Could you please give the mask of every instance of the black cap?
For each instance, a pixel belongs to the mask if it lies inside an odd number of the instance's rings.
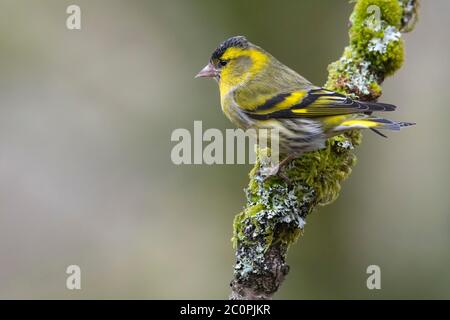
[[[227,49],[231,47],[244,48],[248,48],[249,44],[248,40],[243,36],[235,36],[228,39],[221,43],[213,53],[211,57],[211,59],[219,59],[224,53]]]

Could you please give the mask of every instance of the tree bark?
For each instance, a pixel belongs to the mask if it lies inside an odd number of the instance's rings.
[[[340,190],[340,183],[349,176],[356,160],[353,149],[361,143],[361,131],[353,131],[346,134],[329,139],[324,149],[308,153],[290,163],[285,171],[290,183],[276,177],[265,180],[260,173],[263,164],[262,157],[270,153],[270,149],[259,149],[257,162],[249,175],[250,181],[246,191],[247,201],[245,209],[235,217],[233,243],[236,250],[236,260],[230,298],[234,300],[259,299],[271,299],[280,287],[289,271],[289,267],[286,263],[286,255],[289,248],[302,234],[306,218],[317,206],[329,204],[337,198]],[[402,66],[404,56],[404,47],[400,32],[408,32],[412,30],[417,20],[418,0],[357,0],[350,20],[349,43],[340,59],[329,66],[329,76],[325,87],[363,101],[373,101],[381,96],[381,85],[385,77],[391,75]]]

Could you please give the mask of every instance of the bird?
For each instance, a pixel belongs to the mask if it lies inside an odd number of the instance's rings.
[[[396,130],[416,124],[409,122],[398,122],[375,116],[372,112],[386,112],[395,110],[396,106],[385,103],[360,101],[313,84],[298,73],[286,66],[265,50],[249,41],[243,36],[234,36],[224,41],[213,51],[208,63],[194,78],[207,77],[215,79],[219,86],[221,109],[232,123],[241,129],[260,129],[277,130],[278,134],[279,153],[284,159],[266,170],[266,176],[276,175],[283,166],[307,152],[324,148],[327,139],[354,129],[370,129],[382,136],[387,137],[378,129]]]

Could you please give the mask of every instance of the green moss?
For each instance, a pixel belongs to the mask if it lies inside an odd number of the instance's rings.
[[[401,1],[394,0],[358,0],[351,18],[352,26],[349,31],[352,54],[370,63],[370,67],[374,73],[386,76],[393,74],[401,65],[403,61],[404,49],[399,31],[402,25],[403,9]],[[380,14],[380,21],[376,21],[374,11],[368,9],[372,6],[378,6]]]
[[[396,43],[391,43],[387,46],[387,50],[385,54],[379,56],[373,60],[375,64],[373,65],[379,70],[383,70],[385,76],[389,76],[395,73],[402,65],[404,61],[404,45],[403,41],[399,41]]]
[[[371,96],[375,99],[377,99],[381,96],[382,92],[382,89],[380,85],[376,82],[371,82],[369,86]]]
[[[288,165],[285,171],[292,183],[288,184],[279,177],[272,177],[266,180],[260,173],[261,165],[261,158],[267,155],[266,150],[258,151],[257,163],[250,174],[250,182],[246,190],[247,198],[247,207],[234,219],[234,231],[233,242],[236,247],[238,242],[243,242],[247,245],[258,242],[262,243],[265,250],[275,241],[281,241],[284,245],[288,246],[297,239],[304,224],[304,220],[311,211],[313,206],[317,204],[326,204],[336,199],[340,189],[340,183],[348,177],[351,172],[351,167],[355,162],[355,156],[350,152],[360,141],[361,134],[357,131],[345,135],[341,135],[328,140],[324,149],[308,153]],[[278,232],[277,237],[274,236],[274,232]]]
[[[361,143],[362,135],[358,129],[345,134],[334,137],[328,140],[324,149],[306,153],[302,157],[291,162],[285,169],[285,173],[290,180],[289,184],[277,176],[265,180],[260,173],[264,157],[270,154],[270,149],[258,150],[257,162],[249,175],[250,181],[246,189],[247,203],[243,211],[235,217],[234,224],[233,243],[236,248],[236,259],[235,274],[238,279],[245,279],[251,274],[265,273],[265,252],[274,246],[281,246],[284,255],[290,245],[296,241],[303,231],[306,217],[319,205],[329,204],[338,197],[342,182],[349,177],[356,162],[356,157],[352,150]],[[382,95],[381,84],[385,77],[394,73],[403,64],[404,48],[399,31],[409,25],[417,10],[417,0],[358,0],[351,16],[350,43],[339,60],[329,65],[329,77],[325,87],[361,100],[374,100]],[[374,25],[372,13],[367,10],[372,5],[379,6],[381,15],[381,23]]]
[[[241,262],[235,265],[235,272],[239,278],[244,278],[253,273],[262,272],[261,267],[264,261],[264,253],[271,247],[277,245],[286,249],[297,240],[301,233],[305,224],[304,220],[313,208],[313,204],[316,200],[315,190],[306,183],[301,182],[288,184],[280,178],[273,177],[266,180],[260,172],[264,162],[262,160],[268,154],[265,148],[257,152],[257,162],[250,174],[250,182],[246,190],[247,204],[243,211],[236,216],[234,220],[233,244],[237,251],[237,260]]]
[[[381,19],[385,21],[388,24],[394,26],[398,28],[401,26],[401,22],[403,11],[402,7],[399,1],[395,0],[360,0],[352,2],[356,2],[351,18],[352,26],[351,30],[359,27],[365,24],[366,20],[372,13],[368,11],[369,6],[378,6],[380,9]]]
[[[402,25],[402,20],[404,9],[402,1],[392,0],[360,0],[356,2],[354,11],[351,17],[352,26],[349,31],[350,39],[350,45],[346,47],[341,59],[331,64],[328,69],[330,75],[325,87],[364,100],[374,100],[381,96],[381,83],[385,77],[391,75],[402,66],[404,58],[404,47],[399,29]],[[372,6],[377,6],[380,11],[380,22],[376,21],[373,9],[367,10]]]
[[[251,222],[254,217],[255,217],[257,213],[263,210],[263,206],[260,204],[255,204],[257,205],[250,206],[246,208],[242,212],[235,216],[234,220],[233,225],[234,234],[232,239],[233,245],[235,248],[237,246],[237,242],[241,240],[241,241],[245,241],[246,239],[245,232],[244,223]]]
[[[328,140],[324,149],[308,153],[302,157],[293,161],[287,170],[289,178],[296,183],[305,182],[308,186],[314,190],[317,204],[325,205],[333,201],[338,197],[342,182],[350,175],[352,168],[357,159],[351,151],[354,147],[360,143],[361,135],[359,131],[355,131],[346,135],[342,135],[334,137]]]

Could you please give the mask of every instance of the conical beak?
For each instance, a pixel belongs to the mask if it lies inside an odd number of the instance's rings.
[[[195,77],[195,78],[204,77],[212,77],[216,76],[216,71],[214,67],[211,63],[208,63]]]

